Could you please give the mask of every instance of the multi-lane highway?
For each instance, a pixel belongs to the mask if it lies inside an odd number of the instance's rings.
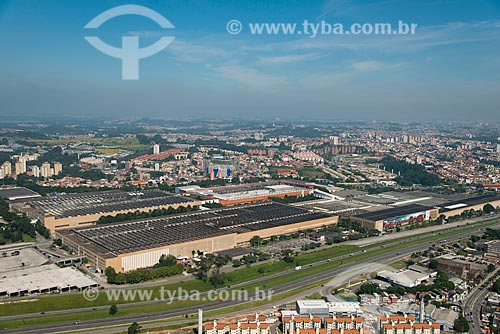
[[[481,312],[481,308],[489,292],[489,282],[491,278],[497,276],[500,269],[498,267],[495,271],[487,275],[487,276],[482,282],[482,283],[472,289],[467,297],[464,301],[464,315],[468,322],[470,326],[469,334],[479,334],[483,333],[482,327]]]
[[[125,316],[119,316],[112,319],[108,318],[84,321],[76,325],[72,322],[59,323],[27,327],[18,329],[4,330],[0,331],[0,333],[52,333],[65,331],[97,328],[102,326],[123,325],[129,324],[135,321],[150,321],[182,316],[186,314],[195,313],[200,306],[205,310],[213,310],[234,305],[240,304],[242,301],[234,300],[229,300],[222,303],[218,301],[205,303],[201,305],[151,313]],[[361,266],[365,265],[369,268],[370,264],[378,262],[383,263],[393,262],[415,252],[426,250],[433,244],[447,241],[449,242],[464,238],[474,234],[478,234],[483,233],[477,229],[476,231],[459,233],[453,236],[444,237],[438,240],[428,241],[415,245],[410,245],[406,247],[402,244],[398,250],[384,252],[383,254],[375,255],[363,261],[346,264],[335,268],[329,269],[273,287],[273,293],[276,294],[309,285],[313,282],[320,282],[334,277],[340,275],[354,266]],[[426,238],[417,236],[412,239]],[[23,314],[15,317],[23,318]],[[498,228],[498,224],[492,227]],[[271,276],[265,277],[268,280]],[[328,260],[319,262],[323,263]]]

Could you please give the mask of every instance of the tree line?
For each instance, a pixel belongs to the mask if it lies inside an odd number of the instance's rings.
[[[97,224],[107,224],[111,223],[122,222],[132,220],[166,216],[174,214],[189,212],[198,210],[200,208],[197,206],[193,206],[189,205],[187,206],[180,206],[177,208],[170,207],[166,208],[155,209],[148,211],[139,211],[123,213],[120,213],[116,215],[112,215],[102,216],[97,220]]]
[[[50,232],[39,219],[35,224],[32,224],[30,219],[23,214],[21,215],[9,211],[9,207],[5,199],[0,199],[0,215],[7,224],[0,227],[0,245],[23,241],[25,237],[35,238],[37,232],[46,238],[50,238]]]
[[[158,263],[151,268],[146,268],[138,269],[122,273],[117,273],[114,268],[108,267],[104,270],[107,277],[107,282],[111,284],[134,284],[150,280],[173,276],[181,274],[184,270],[184,266],[181,264],[177,264],[177,260],[175,256],[171,255],[162,255],[160,258]]]
[[[275,202],[286,204],[313,200],[318,199],[312,194],[308,194],[310,195],[300,196],[290,196],[286,195],[283,197],[270,197],[271,200]]]
[[[399,160],[393,157],[386,157],[381,160],[381,164],[385,167],[386,171],[391,171],[392,169],[394,173],[398,174],[398,177],[396,177],[395,181],[402,186],[411,186],[414,184],[419,184],[425,186],[436,186],[440,184],[440,178],[436,175],[430,173],[426,171],[424,166],[419,164],[412,164],[407,162],[403,160]]]

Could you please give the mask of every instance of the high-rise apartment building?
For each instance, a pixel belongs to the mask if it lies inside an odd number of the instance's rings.
[[[18,175],[26,173],[26,161],[25,159],[21,159],[15,163],[15,174]]]
[[[12,174],[12,165],[10,161],[5,161],[2,165],[1,169],[2,169],[4,176],[5,177],[10,176],[8,175]]]
[[[37,178],[40,177],[40,167],[36,166],[33,166],[32,169],[32,176]]]
[[[160,153],[160,146],[158,144],[154,144],[153,147],[153,154],[155,154],[155,155]]]
[[[41,176],[45,178],[48,178],[52,176],[51,172],[51,168],[50,163],[46,162],[44,162],[41,167]]]
[[[58,162],[55,162],[54,165],[54,175],[59,175],[62,171],[62,163]]]

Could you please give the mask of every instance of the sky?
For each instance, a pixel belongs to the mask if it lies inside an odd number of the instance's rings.
[[[500,121],[500,0],[322,0],[318,1],[212,0],[0,0],[0,112],[4,118],[78,117],[130,118],[141,117],[175,119],[200,118],[221,120],[225,118],[311,120],[451,121]],[[96,36],[107,44],[121,49],[123,36],[138,37],[141,49],[168,35],[175,38],[172,43],[157,53],[139,61],[139,80],[122,80],[122,60],[102,53],[85,40],[85,36]],[[354,24],[389,23],[397,29],[399,21],[417,25],[413,35],[345,34],[341,35],[297,33],[305,20],[312,24],[342,24],[347,31]],[[158,23],[140,15],[123,15],[112,18],[95,29],[85,29],[86,24],[103,12],[114,7],[131,4],[145,6],[166,18],[175,28],[162,28]],[[252,34],[250,25],[258,23],[297,24],[295,34]],[[241,33],[228,33],[228,23],[231,19],[241,22]]]

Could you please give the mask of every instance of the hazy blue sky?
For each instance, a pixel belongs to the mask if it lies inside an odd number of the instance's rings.
[[[500,0],[382,0],[262,1],[152,0],[146,1],[86,0],[0,0],[0,110],[3,115],[139,116],[173,118],[197,117],[222,118],[226,116],[248,118],[422,120],[500,120]],[[414,36],[338,35],[309,36],[301,35],[253,36],[248,30],[248,22],[301,23],[306,19],[311,22],[343,23],[347,28],[353,23],[390,23],[396,26],[399,20],[419,24]],[[121,46],[121,36],[140,36],[141,46],[152,44],[162,36],[175,36],[175,41],[160,53],[140,61],[140,81],[121,81],[121,61],[102,54],[83,39],[94,34],[110,45]],[[90,20],[105,10],[123,4],[140,4],[151,8],[170,20],[176,29],[163,29],[147,18],[131,15],[114,18],[93,32],[83,28]],[[243,31],[236,36],[226,32],[226,22],[235,18],[243,23]]]

